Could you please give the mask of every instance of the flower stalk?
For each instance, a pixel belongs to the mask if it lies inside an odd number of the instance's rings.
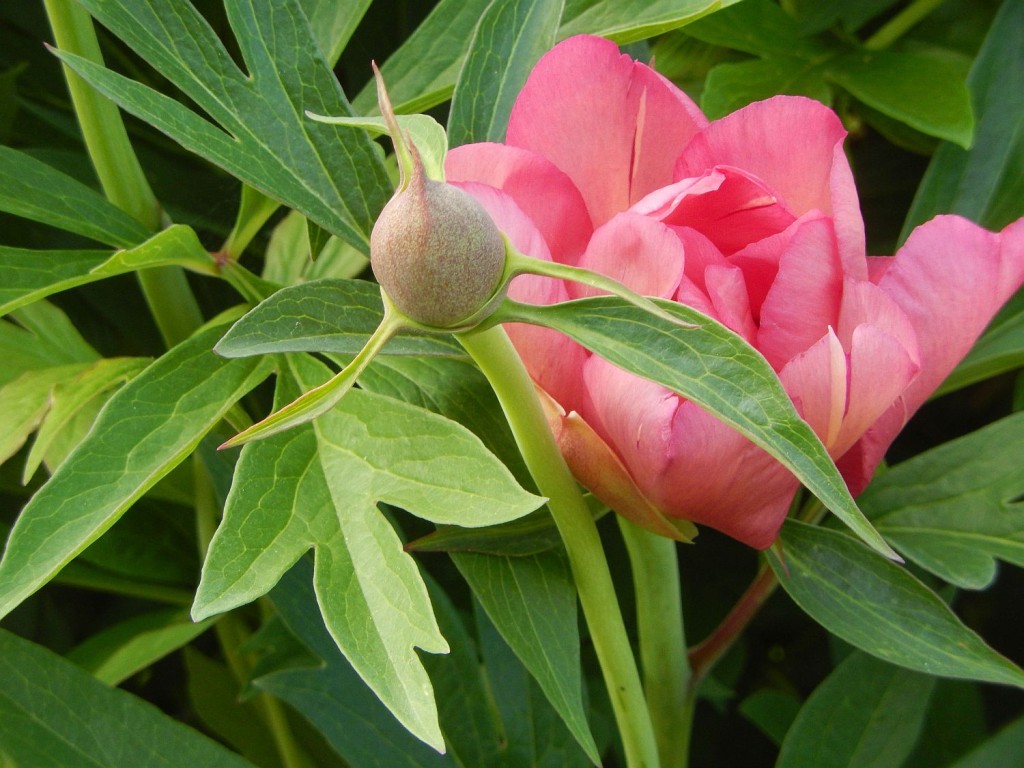
[[[658,750],[636,664],[625,628],[601,541],[596,526],[577,484],[565,463],[551,433],[531,380],[505,331],[497,327],[482,331],[459,334],[458,338],[491,383],[526,462],[542,494],[549,498],[548,506],[565,545],[580,601],[606,684],[630,768],[654,768],[659,765]]]

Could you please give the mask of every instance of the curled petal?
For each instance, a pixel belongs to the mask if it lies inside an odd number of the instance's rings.
[[[593,227],[582,196],[569,178],[544,157],[520,148],[491,143],[457,146],[447,154],[445,166],[448,182],[480,182],[501,190],[511,197],[542,234],[555,261],[575,265],[583,251]]]
[[[620,53],[615,43],[595,37],[577,36],[562,42],[539,60],[512,108],[506,143],[542,154],[568,175],[583,195],[593,223],[597,227],[648,193],[672,182],[673,163],[692,136],[706,124],[706,119],[684,94],[648,67]]]

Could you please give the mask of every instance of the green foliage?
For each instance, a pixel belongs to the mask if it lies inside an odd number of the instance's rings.
[[[374,57],[431,178],[442,180],[448,145],[502,140],[514,99],[536,61],[559,40],[575,34],[602,34],[696,87],[709,118],[783,92],[832,104],[846,123],[857,181],[907,190],[894,225],[865,204],[869,235],[880,226],[893,241],[936,213],[960,213],[995,231],[1023,215],[1024,3],[962,3],[903,2],[648,0],[441,0],[421,7],[395,0],[80,0],[81,15],[59,13],[56,3],[0,5],[0,527],[7,536],[0,572],[0,765],[63,766],[543,766],[623,765],[630,749],[612,720],[622,688],[608,696],[598,671],[607,637],[576,612],[587,578],[607,559],[613,581],[604,608],[623,611],[633,647],[644,647],[631,574],[608,509],[587,497],[581,522],[600,526],[599,557],[581,570],[543,496],[488,380],[455,337],[404,327],[332,390],[319,418],[232,451],[216,446],[316,387],[359,354],[385,317],[380,290],[367,272],[369,231],[393,188],[369,62]],[[1014,622],[1024,558],[1024,415],[1006,407],[1024,358],[1024,298],[1016,296],[948,380],[898,450],[908,458],[881,472],[855,504],[817,438],[799,418],[767,363],[736,335],[688,308],[668,307],[688,328],[611,296],[546,307],[507,304],[493,321],[541,324],[709,409],[780,460],[861,539],[825,526],[789,521],[768,559],[766,589],[735,607],[761,606],[776,578],[787,593],[711,676],[693,653],[699,689],[693,765],[1016,767],[1024,742],[1018,702],[988,683],[1024,688]],[[678,550],[691,645],[728,613],[756,556],[708,532]],[[131,115],[118,158],[84,140],[123,131],[117,114],[69,99],[62,64]],[[137,221],[147,178],[106,179],[104,169],[134,166],[136,156],[164,209]],[[752,725],[766,734],[752,757],[735,733]],[[98,22],[100,57],[90,54],[86,11]],[[688,728],[694,702],[685,700],[674,723]],[[882,558],[890,544],[910,565]]]

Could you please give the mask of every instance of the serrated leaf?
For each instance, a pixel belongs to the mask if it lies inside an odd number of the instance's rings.
[[[968,76],[976,120],[975,143],[969,152],[951,143],[940,147],[933,157],[919,188],[901,234],[901,242],[918,225],[938,214],[950,212],[963,215],[992,230],[998,230],[1024,214],[1024,175],[1018,171],[1024,166],[1024,58],[1024,48],[1021,44],[1020,31],[1024,26],[1024,7],[1020,3],[1003,2]]]
[[[769,58],[733,63],[720,64],[709,71],[701,97],[701,109],[712,120],[722,117],[755,101],[766,99],[779,94],[800,95],[813,98],[827,105],[831,105],[832,97],[831,90],[826,82],[819,62],[793,57],[774,56]]]
[[[865,104],[926,134],[951,141],[965,148],[971,147],[974,133],[974,122],[969,93],[965,84],[966,71],[959,61],[936,55],[887,51],[866,51],[832,58],[826,66],[826,76]]]
[[[383,308],[379,286],[368,281],[327,278],[282,289],[271,296],[238,321],[216,345],[216,353],[228,357],[240,357],[280,352],[313,352],[353,356],[362,349],[383,318]],[[465,351],[449,335],[434,335],[400,334],[389,341],[381,353],[392,355],[442,355],[464,357]]]
[[[135,247],[113,253],[106,251],[43,251],[0,246],[0,315],[54,293],[101,279],[152,267],[176,265],[207,274],[215,274],[216,270],[213,259],[202,246],[191,228],[181,225],[173,225]]]
[[[563,38],[578,34],[593,34],[609,38],[621,44],[644,39],[676,29],[709,13],[739,1],[732,0],[567,0],[559,36]]]
[[[270,594],[270,599],[290,631],[324,662],[316,668],[288,668],[266,673],[254,680],[255,686],[284,700],[305,716],[352,768],[453,768],[456,764],[449,756],[439,754],[416,739],[398,723],[341,654],[321,618],[318,602],[313,593],[314,576],[308,560],[302,559],[285,574]]]
[[[166,768],[170,754],[175,764],[199,766],[206,768],[253,768],[252,764],[194,730],[171,718],[152,705],[120,690],[109,688],[72,664],[53,653],[0,629],[0,722],[4,723],[0,737],[0,763],[39,768],[66,768],[70,766],[94,766],[98,768],[122,768],[127,764],[140,768]]]
[[[0,146],[0,210],[25,218],[63,229],[117,247],[130,247],[144,241],[150,234],[145,227],[106,199],[103,195],[73,178],[24,153],[9,147]]]
[[[907,558],[946,581],[963,588],[984,589],[995,579],[997,558],[1024,567],[1024,504],[1019,500],[1024,493],[1024,474],[1021,470],[1021,458],[1024,454],[1024,412],[1004,418],[971,434],[946,443],[892,467],[870,484],[858,502],[881,533]]]
[[[935,678],[901,669],[860,653],[853,653],[815,690],[803,706],[783,742],[776,768],[888,768],[901,765],[913,748],[921,730]]]
[[[449,139],[452,146],[476,142],[502,142],[513,105],[532,68],[544,53],[554,45],[565,0],[496,0],[485,10],[478,23],[454,91],[448,122]]]
[[[372,222],[391,191],[379,153],[364,134],[307,120],[304,111],[340,115],[350,114],[349,106],[323,57],[297,0],[268,3],[251,0],[231,0],[225,8],[248,72],[241,71],[205,19],[187,1],[147,0],[126,5],[114,0],[82,0],[89,12],[185,93],[221,127],[213,124],[176,100],[79,57],[57,52],[61,59],[97,89],[129,111],[154,125],[191,151],[215,163],[263,193],[299,211],[333,233],[365,251]]]
[[[147,667],[190,642],[209,628],[213,621],[193,623],[185,611],[177,609],[164,609],[135,616],[92,636],[68,653],[67,658],[107,685],[116,686],[137,672]]]
[[[701,406],[775,457],[866,543],[888,557],[895,554],[862,515],[822,443],[796,412],[773,370],[763,357],[740,337],[713,320],[688,307],[673,302],[657,301],[659,307],[692,327],[681,327],[615,297],[598,297],[539,307],[506,301],[493,317],[500,322],[525,322],[556,329],[617,366],[662,385]]]
[[[6,615],[109,528],[134,501],[192,452],[204,434],[215,425],[236,401],[270,373],[269,362],[258,360],[224,360],[209,351],[222,329],[215,327],[196,334],[164,355],[117,393],[104,408],[93,430],[24,508],[13,529],[0,567],[0,616]]]
[[[578,627],[576,611],[576,592],[564,553],[551,552],[527,557],[504,557],[466,553],[451,553],[452,558],[486,613],[505,641],[530,672],[577,742],[595,764],[599,763],[599,755],[583,707]]]
[[[317,548],[316,590],[329,631],[354,668],[394,713],[416,735],[440,749],[441,743],[429,680],[412,646],[436,653],[448,649],[434,621],[426,591],[411,558],[403,552],[400,540],[375,505],[381,500],[430,519],[478,526],[510,519],[537,507],[541,500],[519,489],[506,469],[465,428],[436,415],[382,396],[355,389],[334,409],[314,423],[244,448],[223,522],[213,540],[193,610],[195,617],[207,616],[251,600],[264,593],[310,547]],[[314,386],[326,376],[325,368],[306,357],[292,360],[303,387]],[[285,386],[277,400],[293,396],[297,390]]]
[[[954,615],[945,602],[901,566],[878,556],[844,533],[788,520],[783,527],[779,548],[769,551],[769,563],[786,592],[807,613],[831,633],[874,656],[899,666],[933,675],[1000,683],[1024,687],[1024,671],[989,647]]]

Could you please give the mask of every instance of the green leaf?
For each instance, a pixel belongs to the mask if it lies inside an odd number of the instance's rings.
[[[986,742],[952,765],[951,768],[1015,768],[1019,762],[1024,746],[1024,718],[1018,718]]]
[[[450,97],[476,24],[492,0],[441,0],[428,16],[380,68],[396,111],[408,113],[425,111]],[[369,115],[377,113],[377,99],[375,83],[371,80],[352,102],[356,114]]]
[[[769,551],[769,562],[781,584],[798,605],[831,633],[863,650],[890,663],[932,675],[1000,683],[1024,687],[1024,671],[991,649],[978,635],[963,625],[942,599],[899,565],[878,556],[844,533],[788,520],[783,528],[779,547]]]
[[[127,381],[143,369],[150,361],[137,358],[105,358],[90,366],[77,375],[58,380],[48,392],[48,408],[40,423],[38,433],[26,460],[22,481],[27,484],[54,444],[73,431],[75,418],[80,414],[89,412],[88,406],[101,397],[109,390]]]
[[[475,601],[474,608],[484,673],[489,681],[489,689],[497,694],[493,696],[493,705],[500,715],[506,737],[505,765],[511,768],[518,766],[534,766],[538,768],[585,768],[594,764],[580,747],[558,714],[547,700],[539,686],[503,639],[485,613]]]
[[[449,137],[452,147],[477,141],[502,142],[513,105],[532,68],[544,53],[554,45],[565,0],[496,0],[484,12],[479,21],[455,88],[448,123]]]
[[[190,765],[208,768],[252,768],[252,764],[161,712],[154,706],[122,691],[109,688],[72,664],[53,653],[0,629],[0,719],[3,723],[3,738],[0,744],[0,761],[5,765],[22,765],[37,768],[66,768],[70,766],[121,768],[127,763],[138,768],[166,768],[170,755],[174,765]]]
[[[935,678],[901,669],[861,653],[853,653],[817,688],[804,705],[783,742],[776,768],[888,768],[901,765],[913,748],[921,730]]]
[[[207,274],[216,274],[214,260],[202,246],[191,227],[175,225],[150,238],[137,247],[112,253],[105,251],[42,251],[0,246],[0,315],[54,293],[111,276],[153,267],[175,265]]]
[[[328,64],[334,66],[373,0],[298,0]]]
[[[830,59],[825,72],[826,76],[865,104],[926,134],[953,142],[965,148],[970,147],[973,141],[974,121],[969,94],[965,81],[966,71],[959,61],[940,55],[887,51],[863,51]]]
[[[428,177],[440,181],[444,180],[444,163],[448,147],[448,136],[443,127],[432,117],[422,114],[396,116],[398,124],[402,130],[410,135],[419,152]],[[388,134],[384,117],[339,117],[311,114],[307,115],[315,121],[350,127],[367,131],[375,137]]]
[[[720,64],[709,72],[701,97],[701,108],[710,119],[717,119],[751,103],[780,94],[801,95],[813,98],[827,105],[831,104],[832,96],[831,90],[824,78],[820,63],[793,57],[774,56],[769,58],[733,63]]]
[[[209,628],[213,621],[194,623],[190,620],[186,611],[175,609],[164,609],[139,615],[119,623],[93,636],[77,646],[66,657],[107,685],[116,686],[137,672],[147,667],[190,642]]]
[[[129,111],[154,125],[191,151],[215,163],[263,193],[301,211],[313,221],[365,251],[370,228],[391,188],[379,155],[366,135],[306,119],[305,109],[322,114],[350,115],[348,104],[315,41],[297,0],[268,3],[234,0],[225,6],[248,72],[241,71],[212,29],[190,3],[174,0],[148,0],[127,5],[113,0],[82,0],[91,14],[171,81],[222,127],[218,127],[176,100],[80,58],[57,51],[61,59],[97,89]]]
[[[283,699],[305,716],[352,768],[453,768],[456,764],[449,756],[439,754],[411,736],[393,717],[338,650],[321,617],[318,601],[313,594],[314,575],[307,559],[303,559],[287,572],[270,594],[270,599],[290,631],[324,662],[313,668],[288,668],[266,673],[254,680],[255,686]]]
[[[800,417],[771,367],[758,352],[730,330],[691,308],[673,302],[656,301],[663,310],[693,327],[682,328],[615,297],[598,297],[539,307],[506,301],[493,317],[496,322],[524,322],[556,329],[617,366],[662,385],[701,406],[778,459],[868,545],[887,556],[894,554],[863,516],[819,439]]]
[[[739,0],[567,0],[559,36],[563,38],[578,34],[593,34],[609,38],[621,44],[642,40],[680,27],[718,9],[732,4]]]
[[[440,416],[379,395],[354,389],[336,408],[319,418],[314,429],[305,426],[244,448],[223,521],[212,542],[193,610],[197,618],[232,608],[266,593],[283,572],[312,546],[317,550],[315,585],[329,631],[352,665],[401,721],[421,739],[441,747],[430,684],[412,646],[436,653],[448,649],[436,628],[426,592],[412,559],[403,552],[400,540],[375,505],[382,500],[432,520],[473,526],[509,520],[535,508],[541,500],[518,488],[508,471],[464,428]],[[324,379],[326,369],[306,357],[292,360],[304,388]],[[296,394],[287,384],[279,393],[278,402]]]
[[[794,694],[774,689],[760,689],[745,698],[737,708],[740,713],[778,746],[782,744],[787,732],[796,718],[802,703]]]
[[[1020,29],[1024,28],[1024,6],[1014,2],[1003,2],[969,74],[968,81],[977,122],[975,144],[967,151],[953,144],[945,144],[935,153],[908,214],[901,237],[904,241],[913,228],[939,213],[951,212],[961,214],[990,229],[997,230],[1024,214],[1024,174],[1018,172],[1024,165],[1024,49],[1020,42]]]
[[[1024,567],[1024,504],[1019,500],[1024,493],[1024,478],[1020,460],[1024,453],[1024,411],[1005,418],[971,434],[946,443],[892,467],[870,484],[858,502],[881,533],[907,558],[950,583],[969,589],[984,589],[995,580],[997,558]]]
[[[89,363],[72,364],[27,371],[15,380],[0,388],[0,463],[4,462],[17,452],[43,419],[50,405],[50,392],[57,383],[78,375],[89,369]]]
[[[227,410],[269,373],[269,364],[259,360],[223,360],[209,350],[222,329],[215,327],[193,336],[164,355],[117,393],[105,407],[92,431],[25,507],[13,528],[0,568],[0,616],[6,615],[104,532],[148,489],[192,452],[204,434],[216,424]]]
[[[16,322],[0,319],[0,357],[5,363],[0,369],[0,386],[6,385],[24,372],[66,364],[96,361],[100,356],[81,336],[66,315],[59,309],[45,300],[41,300],[13,312],[11,316]]]
[[[312,251],[308,235],[308,220],[296,211],[290,211],[273,229],[266,251],[262,278],[278,285],[289,285],[300,282],[324,278],[352,279],[363,272],[369,264],[367,256],[335,236],[331,236],[321,249],[315,261],[311,257]]]
[[[768,0],[744,0],[702,18],[687,26],[685,34],[711,44],[763,57],[783,56],[816,57],[828,52],[828,48],[812,38],[806,38],[797,20],[775,3]]]
[[[240,357],[281,352],[312,352],[352,356],[360,351],[383,319],[383,308],[379,286],[368,281],[332,279],[328,278],[283,289],[271,296],[238,321],[218,343],[215,349],[218,354],[228,357]],[[441,355],[465,357],[465,351],[448,335],[400,334],[389,341],[381,354],[402,355]]]
[[[501,636],[533,676],[578,743],[595,764],[599,763],[599,754],[583,709],[579,640],[576,610],[576,592],[565,556],[561,551],[526,557],[504,557],[466,553],[451,553],[452,558]]]
[[[117,247],[129,247],[144,241],[150,234],[145,227],[106,199],[103,195],[73,178],[20,151],[0,145],[0,210],[25,218],[63,229]]]

